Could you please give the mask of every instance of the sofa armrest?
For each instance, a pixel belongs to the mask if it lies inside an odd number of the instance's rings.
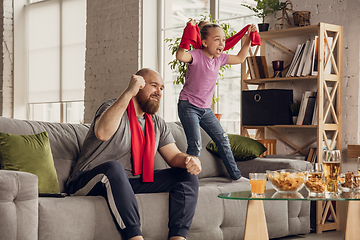
[[[0,170],[0,235],[2,239],[16,239],[33,240],[38,239],[38,179],[36,175],[30,173],[15,171]]]
[[[265,172],[267,170],[290,169],[306,170],[306,167],[311,164],[310,163],[306,161],[302,160],[291,159],[281,158],[259,158],[261,157],[246,161],[241,161],[237,162],[237,165],[241,172],[242,176],[248,178],[250,172],[260,173]]]

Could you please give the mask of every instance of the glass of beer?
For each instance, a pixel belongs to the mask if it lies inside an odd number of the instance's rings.
[[[307,174],[305,184],[305,186],[309,192],[309,196],[312,197],[321,197],[324,195],[325,189],[325,175],[324,177],[323,167],[322,163],[313,163],[313,164],[307,167]]]
[[[325,191],[328,193],[337,193],[338,191],[338,177],[340,173],[340,166],[341,158],[340,151],[338,150],[324,150],[323,155],[323,168],[325,176]]]
[[[252,197],[259,198],[259,197],[262,198],[264,197],[264,190],[265,192],[267,174],[265,173],[249,173],[250,184]]]

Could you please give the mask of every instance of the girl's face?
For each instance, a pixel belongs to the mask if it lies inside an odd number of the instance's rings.
[[[204,46],[203,50],[204,52],[209,58],[218,57],[220,56],[225,46],[225,35],[223,29],[222,29],[218,27],[208,28],[208,35],[206,39],[202,40],[202,45]]]

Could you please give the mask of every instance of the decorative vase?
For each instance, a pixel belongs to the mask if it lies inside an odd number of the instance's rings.
[[[258,28],[260,33],[261,32],[268,31],[269,25],[269,23],[258,23]]]
[[[293,116],[292,118],[294,126],[295,125],[296,125],[298,117],[299,116]]]
[[[282,73],[284,61],[280,60],[274,60],[276,61],[272,61],[272,64],[274,72],[273,78],[282,77]]]

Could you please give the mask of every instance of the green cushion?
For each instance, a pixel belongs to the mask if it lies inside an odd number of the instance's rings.
[[[56,170],[54,164],[47,132],[31,135],[14,135],[0,132],[0,164],[2,169],[20,171],[32,173],[38,176],[38,183],[39,193],[59,193],[60,191]]]
[[[250,160],[254,158],[259,157],[262,153],[266,151],[267,149],[264,145],[257,141],[253,139],[246,137],[238,135],[232,134],[228,134],[228,136],[230,143],[232,152],[236,161],[243,161]],[[219,156],[218,148],[217,147],[214,141],[210,141],[208,145],[207,144],[206,149],[218,156]]]

